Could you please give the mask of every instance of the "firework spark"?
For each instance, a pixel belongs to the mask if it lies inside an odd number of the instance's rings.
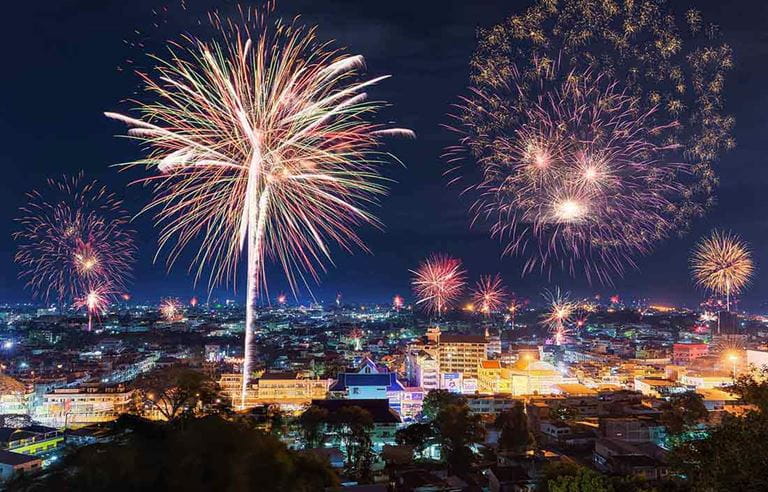
[[[489,275],[481,277],[472,293],[473,302],[479,311],[485,316],[490,316],[491,313],[500,309],[504,304],[507,294],[506,289],[502,284],[502,278],[498,275],[492,277]]]
[[[549,309],[542,318],[542,324],[548,327],[553,337],[553,342],[557,345],[563,345],[569,332],[568,326],[572,321],[573,316],[576,310],[576,303],[569,300],[568,294],[563,294],[557,288],[554,292],[546,291],[544,297],[549,305]]]
[[[441,316],[460,295],[465,284],[465,272],[462,268],[461,260],[446,255],[436,254],[431,256],[421,264],[417,270],[412,270],[413,275],[412,284],[415,293],[418,299],[416,304],[422,304],[427,311]]]
[[[168,298],[161,301],[161,303],[159,307],[159,311],[165,321],[172,322],[180,320],[182,315],[182,310],[183,308],[181,303],[178,299],[172,298]]]
[[[726,308],[729,312],[731,295],[740,293],[750,280],[754,271],[754,265],[751,253],[746,243],[741,240],[738,236],[729,232],[715,231],[708,237],[703,239],[696,245],[691,258],[691,269],[697,285],[718,295],[726,295]]]
[[[155,101],[139,104],[140,118],[108,112],[107,116],[129,124],[129,134],[152,149],[147,159],[128,165],[145,164],[160,173],[143,180],[153,185],[157,196],[146,208],[155,212],[160,232],[160,249],[169,248],[168,263],[172,264],[195,237],[203,237],[193,265],[198,278],[209,265],[211,284],[234,279],[243,255],[247,261],[247,299],[242,404],[253,364],[254,307],[266,286],[265,264],[269,258],[279,264],[294,291],[298,280],[305,281],[303,271],[316,278],[331,260],[330,246],[334,243],[346,250],[365,246],[355,232],[355,226],[379,223],[365,208],[386,191],[378,168],[390,157],[378,148],[384,136],[414,136],[409,130],[389,128],[369,121],[384,104],[366,101],[365,89],[385,79],[387,75],[361,81],[359,75],[364,67],[363,57],[346,55],[317,40],[316,29],[278,21],[273,25],[267,20],[271,7],[262,12],[244,11],[241,21],[210,16],[220,36],[211,42],[189,37],[172,47],[167,59],[160,59],[155,74],[143,75],[146,88]]]
[[[112,290],[121,290],[125,286],[136,250],[134,243],[134,232],[125,228],[130,218],[122,207],[122,202],[95,181],[87,181],[82,173],[72,177],[65,176],[59,180],[49,179],[47,189],[28,193],[29,204],[22,208],[23,216],[18,219],[22,229],[13,234],[19,245],[14,259],[22,268],[21,276],[35,295],[46,301],[53,299],[60,303],[70,302],[82,297],[93,285],[110,284]]]

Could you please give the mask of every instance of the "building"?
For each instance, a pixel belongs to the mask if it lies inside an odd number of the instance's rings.
[[[329,394],[331,398],[335,398],[375,400],[383,399],[388,401],[391,408],[400,414],[405,387],[398,381],[396,373],[391,373],[385,368],[377,366],[370,358],[365,358],[357,369],[352,372],[339,373],[337,379],[329,388]]]
[[[37,457],[4,450],[0,450],[0,481],[6,481],[14,477],[18,474],[32,473],[40,469],[42,465],[42,460]]]
[[[329,379],[317,379],[301,378],[297,372],[282,372],[278,373],[264,373],[256,382],[259,403],[275,403],[285,405],[290,404],[303,405],[307,404],[313,399],[326,398],[331,382]]]
[[[487,339],[483,336],[473,335],[440,334],[439,338],[438,353],[439,368],[441,373],[460,373],[465,380],[469,378],[478,379],[478,370],[483,360],[486,360],[488,345]]]
[[[440,387],[439,370],[439,365],[436,354],[432,354],[425,350],[410,351],[406,357],[406,371],[408,380],[411,385],[419,387],[425,390],[437,389]]]
[[[692,361],[708,354],[709,346],[703,343],[675,343],[673,346],[673,363],[680,365],[687,365]]]
[[[341,409],[347,407],[357,406],[370,413],[374,423],[374,428],[371,436],[375,450],[380,452],[385,444],[396,445],[395,434],[402,421],[399,415],[391,408],[388,399],[328,399],[326,400],[312,400],[311,405],[327,410],[330,416],[336,413]]]
[[[54,450],[61,446],[64,440],[64,436],[58,429],[40,425],[31,425],[20,428],[8,427],[0,427],[0,445],[4,450],[25,455],[40,455],[45,454]]]
[[[678,393],[684,392],[688,389],[684,386],[675,382],[666,379],[656,378],[636,378],[634,380],[634,389],[640,392],[644,395],[659,398],[663,398]]]
[[[37,420],[50,425],[66,427],[76,427],[116,420],[119,415],[128,411],[132,403],[133,391],[122,384],[115,385],[85,385],[75,388],[57,388],[44,395],[42,408],[35,416]]]

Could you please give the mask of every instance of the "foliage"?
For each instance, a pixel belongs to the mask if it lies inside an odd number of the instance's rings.
[[[398,444],[412,446],[417,455],[422,455],[425,449],[430,445],[435,433],[434,428],[431,424],[421,423],[414,423],[397,431],[395,436]]]
[[[615,490],[609,478],[604,475],[582,466],[574,475],[562,475],[548,482],[548,492],[614,492]]]
[[[322,446],[325,440],[325,436],[324,427],[329,418],[328,410],[313,405],[307,408],[300,416],[297,420],[297,424],[303,440],[305,447],[310,448],[318,447]]]
[[[510,410],[499,414],[495,421],[495,426],[500,430],[499,449],[506,451],[522,452],[533,443],[533,437],[529,429],[527,416],[526,416],[523,403],[518,401]]]
[[[226,421],[217,416],[210,416],[198,419],[192,418],[186,421],[184,427],[135,418],[122,420],[134,430],[118,441],[83,447],[63,459],[60,465],[52,469],[38,480],[10,485],[9,490],[26,492],[52,490],[65,492],[72,491],[114,492],[152,490],[199,492],[214,490],[241,491],[314,491],[338,484],[335,475],[328,465],[310,456],[291,451],[275,437],[242,425]]]
[[[551,410],[550,414],[554,419],[560,421],[564,422],[573,420],[578,416],[578,412],[575,408],[565,405],[560,405]]]
[[[466,403],[466,399],[461,395],[442,389],[434,389],[429,391],[423,401],[423,406],[422,413],[423,417],[429,420],[434,420],[443,408],[449,405]]]
[[[708,411],[704,404],[702,397],[696,393],[692,391],[672,396],[662,407],[662,413],[661,420],[670,434],[677,435],[690,430],[695,427],[698,423],[705,420],[708,415]]]
[[[744,375],[737,380],[733,390],[742,397],[745,403],[754,405],[754,409],[748,411],[742,416],[726,415],[720,424],[712,429],[705,439],[683,441],[678,444],[671,454],[671,462],[678,471],[689,479],[694,490],[709,491],[757,491],[768,490],[768,380],[764,379],[766,371]]]
[[[371,434],[374,424],[371,414],[366,410],[357,406],[345,406],[329,416],[329,423],[339,440],[345,455],[345,469],[348,474],[360,481],[367,482],[372,481],[372,472],[371,468],[373,460],[372,443]]]
[[[230,410],[230,402],[221,392],[217,383],[201,372],[182,367],[172,367],[154,370],[138,378],[135,385],[134,402],[134,412],[140,415],[147,416],[154,413],[158,414],[167,421],[171,421],[181,418],[213,413],[218,414],[227,414]]]
[[[437,416],[435,424],[443,455],[449,466],[456,473],[467,472],[474,460],[474,454],[470,446],[484,442],[485,430],[480,420],[480,415],[471,415],[467,404],[449,404],[443,407]]]

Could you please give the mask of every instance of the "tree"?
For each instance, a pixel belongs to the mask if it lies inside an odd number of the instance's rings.
[[[456,473],[466,472],[474,461],[474,453],[470,446],[482,443],[485,435],[485,430],[480,420],[480,416],[471,414],[467,405],[463,404],[449,404],[441,409],[436,419],[435,425],[443,455],[449,466]]]
[[[363,482],[368,482],[372,480],[371,469],[373,460],[372,443],[371,435],[374,424],[371,414],[366,410],[358,406],[344,406],[330,416],[329,421],[339,440],[345,455],[345,470],[352,476]]]
[[[416,454],[421,456],[434,438],[434,429],[431,424],[421,423],[414,423],[397,431],[395,436],[397,444],[412,446]]]
[[[461,395],[442,389],[434,389],[429,391],[423,401],[422,416],[428,420],[434,420],[443,408],[449,405],[466,403],[466,399]]]
[[[768,414],[768,366],[761,369],[745,373],[738,377],[730,389],[739,396],[746,403],[756,406],[763,414]]]
[[[133,432],[124,434],[123,438],[110,443],[85,446],[64,457],[59,465],[52,467],[31,485],[14,486],[8,490],[21,491],[41,490],[113,492],[147,490],[198,492],[213,490],[244,491],[314,491],[338,485],[338,480],[329,465],[311,456],[290,450],[275,437],[243,425],[226,421],[217,416],[188,419],[183,427],[134,419]]]
[[[701,396],[697,393],[691,391],[672,396],[662,407],[662,413],[661,420],[671,435],[678,435],[690,430],[696,426],[699,422],[705,420],[708,416],[708,411]]]
[[[498,415],[495,421],[495,425],[500,431],[499,448],[505,451],[520,452],[524,451],[529,445],[533,443],[533,437],[529,429],[527,416],[524,410],[524,406],[522,402],[518,401],[511,409]]]
[[[725,415],[720,424],[710,429],[707,437],[696,440],[683,440],[677,443],[670,456],[670,462],[680,473],[688,477],[694,490],[713,491],[727,490],[756,491],[768,490],[768,380],[764,379],[768,372],[765,370],[740,376],[733,387],[733,391],[740,395],[745,403],[754,406],[742,415]]]
[[[547,484],[548,492],[614,492],[615,489],[609,478],[604,475],[585,467],[580,467],[576,474],[562,475],[556,478],[549,480]]]
[[[217,383],[201,372],[182,367],[172,367],[154,370],[138,378],[135,385],[134,402],[134,411],[139,415],[159,414],[166,421],[173,421],[183,417],[197,416],[207,414],[228,413],[230,408],[228,399],[221,392]]]
[[[312,405],[303,412],[297,420],[297,422],[305,447],[309,448],[320,447],[325,442],[325,435],[324,428],[329,419],[329,415],[326,409]]]
[[[573,407],[565,405],[559,405],[553,409],[550,414],[556,420],[564,422],[575,420],[578,415],[578,411]]]

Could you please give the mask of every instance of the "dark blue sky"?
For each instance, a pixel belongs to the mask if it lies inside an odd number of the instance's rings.
[[[745,0],[732,3],[717,0],[695,1],[708,21],[719,23],[725,40],[734,47],[736,66],[727,83],[728,109],[735,115],[737,147],[716,164],[721,180],[717,206],[684,237],[671,239],[639,262],[640,272],[630,272],[611,289],[564,277],[548,280],[535,274],[520,279],[520,260],[500,257],[501,246],[481,229],[470,229],[466,206],[457,189],[446,189],[440,153],[455,138],[439,126],[468,83],[468,61],[474,48],[476,28],[497,23],[528,5],[529,1],[440,1],[282,0],[277,9],[287,17],[301,13],[306,22],[320,24],[319,35],[366,57],[370,74],[394,75],[372,93],[393,103],[386,116],[418,132],[418,141],[396,143],[392,147],[407,167],[392,167],[386,174],[396,181],[378,213],[386,226],[385,232],[369,229],[361,232],[374,254],[335,254],[336,264],[313,290],[319,299],[330,299],[340,290],[349,301],[386,300],[396,293],[408,295],[408,271],[430,252],[445,251],[463,258],[473,280],[482,274],[501,272],[511,289],[534,298],[543,288],[557,285],[580,294],[618,292],[626,296],[647,296],[654,300],[694,301],[700,297],[688,279],[687,257],[695,240],[713,227],[728,227],[751,242],[759,267],[768,264],[768,170],[765,165],[768,129],[768,2]],[[149,37],[151,43],[174,37],[192,24],[191,15],[175,6],[162,17],[152,13],[164,4],[147,0],[50,0],[9,2],[2,9],[6,21],[0,32],[3,60],[0,81],[0,163],[0,300],[29,300],[12,259],[15,246],[10,235],[25,192],[40,185],[46,177],[84,170],[124,196],[130,212],[136,212],[148,197],[142,188],[125,186],[142,172],[118,173],[109,165],[138,158],[140,151],[134,144],[113,137],[125,129],[101,116],[104,110],[127,109],[120,101],[138,88],[137,78],[128,71],[117,70],[128,59],[142,60],[142,52],[123,43]],[[136,220],[140,245],[133,290],[137,299],[205,294],[205,287],[194,288],[183,263],[167,273],[163,264],[152,265],[156,237],[147,217]],[[768,294],[768,283],[761,267],[744,299],[757,306]],[[198,11],[231,3],[186,1]],[[283,289],[279,276],[274,276],[272,294]],[[169,21],[156,29],[152,24],[164,19]]]

